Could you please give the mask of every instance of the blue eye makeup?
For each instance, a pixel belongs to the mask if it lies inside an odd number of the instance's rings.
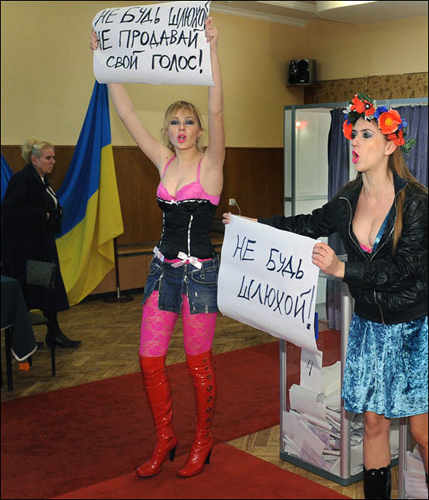
[[[189,126],[195,124],[195,120],[192,118],[187,118],[186,120],[185,118],[184,124]],[[170,120],[170,125],[172,125],[176,126],[180,124],[180,120],[176,118],[174,118]]]
[[[373,134],[372,132],[368,130],[364,130],[363,132],[362,130],[362,137],[366,139],[366,138],[370,138],[374,135]],[[359,133],[355,130],[354,129],[351,133],[351,136],[352,140],[356,138],[358,134]]]

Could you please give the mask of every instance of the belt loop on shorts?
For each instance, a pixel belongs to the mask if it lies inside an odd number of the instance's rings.
[[[153,250],[153,252],[157,258],[163,262],[165,258],[163,254],[162,254],[157,246],[155,246]]]

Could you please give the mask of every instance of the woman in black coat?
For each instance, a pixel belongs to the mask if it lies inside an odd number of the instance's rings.
[[[40,309],[48,320],[46,342],[49,347],[55,344],[65,348],[78,347],[82,342],[68,339],[60,329],[57,318],[57,312],[69,309],[69,303],[60,270],[58,255],[54,235],[60,231],[62,211],[58,198],[50,186],[47,177],[53,170],[55,163],[55,153],[53,144],[29,138],[22,146],[22,155],[27,165],[10,179],[2,204],[1,250],[2,254],[2,274],[20,281],[28,309]],[[26,260],[53,262],[57,264],[54,288],[50,289],[26,284]]]

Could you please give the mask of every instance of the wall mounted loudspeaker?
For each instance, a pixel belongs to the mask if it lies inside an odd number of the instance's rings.
[[[288,84],[293,85],[312,84],[316,83],[316,61],[311,59],[303,59],[299,60],[294,60],[290,61],[288,73]]]

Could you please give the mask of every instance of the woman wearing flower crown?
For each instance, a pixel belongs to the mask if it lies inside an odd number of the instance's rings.
[[[258,219],[261,223],[317,239],[338,232],[345,246],[348,258],[346,263],[339,260],[332,249],[325,243],[316,243],[313,250],[313,263],[327,274],[340,278],[347,284],[355,302],[354,314],[351,321],[342,393],[346,411],[364,414],[364,483],[365,499],[390,498],[391,487],[389,430],[391,418],[409,417],[411,434],[418,445],[424,462],[427,482],[428,451],[428,191],[412,175],[406,166],[401,149],[408,151],[415,141],[405,142],[406,124],[397,111],[377,106],[375,101],[360,92],[349,102],[343,129],[352,146],[352,160],[357,172],[357,178],[343,187],[330,202],[310,214],[290,217],[278,216],[268,219]],[[230,223],[229,214],[224,214],[224,223]]]

